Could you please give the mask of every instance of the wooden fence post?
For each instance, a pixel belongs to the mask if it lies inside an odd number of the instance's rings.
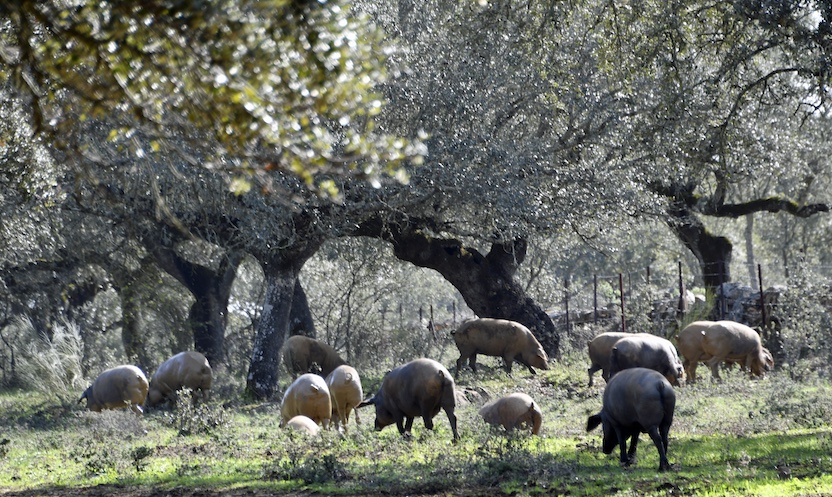
[[[622,328],[622,332],[626,332],[625,307],[625,298],[623,288],[623,274],[619,272],[619,282],[620,298],[621,318]]]
[[[593,296],[594,318],[594,324],[597,324],[598,320],[598,299],[597,290],[598,286],[597,279],[597,274],[593,274]]]
[[[679,314],[683,315],[687,313],[687,303],[685,299],[685,287],[683,279],[682,266],[681,261],[678,261],[679,290],[679,301],[678,308]]]
[[[759,263],[757,266],[759,289],[760,287],[760,302],[761,310],[762,326],[764,329],[767,325],[767,314],[765,304],[764,291],[762,275],[761,266]]]
[[[564,299],[565,305],[566,327],[566,331],[569,332],[570,330],[569,304],[569,280],[567,275],[564,280]]]

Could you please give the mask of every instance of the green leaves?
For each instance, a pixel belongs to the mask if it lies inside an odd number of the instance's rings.
[[[176,134],[209,136],[211,141],[198,144],[211,155],[233,157],[240,168],[234,168],[232,177],[255,179],[243,171],[265,173],[263,156],[278,169],[297,172],[310,187],[319,173],[345,174],[358,169],[362,175],[394,174],[401,163],[417,155],[417,149],[391,146],[401,139],[374,132],[373,121],[383,103],[374,88],[385,80],[384,62],[391,49],[366,17],[350,13],[345,2],[230,1],[223,0],[188,3],[164,0],[137,3],[82,1],[68,11],[59,0],[43,2],[24,2],[16,8],[3,34],[5,44],[18,50],[19,57],[0,66],[0,72],[8,78],[13,73],[35,76],[39,87],[52,89],[42,97],[32,85],[17,85],[21,98],[34,98],[32,112],[52,116],[48,127],[36,131],[50,133],[68,132],[74,119],[126,113],[135,116],[135,125],[155,128],[155,143],[161,143]]]

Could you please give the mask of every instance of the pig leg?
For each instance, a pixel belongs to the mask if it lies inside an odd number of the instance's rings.
[[[404,419],[402,416],[398,415],[395,418],[396,425],[398,430],[401,435],[405,435],[406,431],[404,424]]]
[[[453,443],[456,443],[460,438],[457,427],[457,418],[454,413],[452,409],[448,408],[444,409],[452,429],[453,435]]]
[[[469,357],[469,365],[473,373],[476,373],[476,360],[477,354],[475,353]]]
[[[722,361],[723,363],[723,358],[717,357],[715,356],[707,361],[707,364],[711,370],[712,374],[712,380],[721,380],[719,373],[719,366]]]
[[[511,375],[512,369],[512,365],[514,361],[514,357],[512,356],[504,356],[502,357],[504,364],[504,368],[507,374]]]
[[[629,458],[627,452],[627,436],[621,427],[615,429],[616,436],[618,440],[618,444],[620,449],[620,464],[627,467],[630,463]]]
[[[593,377],[595,372],[602,369],[601,367],[596,364],[593,363],[589,369],[588,367],[588,372],[589,380],[588,387],[592,387],[593,385]]]
[[[463,353],[459,358],[456,363],[456,366],[455,377],[458,376],[458,375],[464,364],[466,359],[466,357]]]
[[[683,362],[683,366],[686,372],[688,378],[688,382],[692,384],[695,382],[696,376],[695,377],[697,367],[698,365],[698,361],[692,361],[685,358]]]
[[[639,435],[639,431],[636,430],[632,433],[630,447],[628,453],[627,451],[627,456],[628,460],[627,465],[634,464],[636,461],[636,452],[638,443]]]
[[[666,443],[667,439],[663,438],[656,426],[652,426],[647,432],[653,441],[659,453],[660,460],[659,471],[665,471],[670,469],[670,465],[666,455],[667,447]]]

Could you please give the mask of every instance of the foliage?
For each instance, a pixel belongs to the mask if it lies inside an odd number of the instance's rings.
[[[110,129],[109,139],[123,141],[130,153],[139,157],[176,150],[182,144],[168,138],[184,132],[209,137],[215,145],[209,167],[231,168],[238,179],[229,186],[239,193],[249,190],[252,174],[265,181],[274,167],[293,172],[312,185],[315,175],[338,173],[353,168],[361,176],[374,178],[384,170],[395,174],[397,163],[415,156],[418,151],[401,138],[374,132],[374,116],[383,103],[372,87],[385,78],[384,59],[391,50],[365,17],[352,14],[345,2],[215,1],[194,4],[160,0],[133,5],[122,2],[77,2],[69,9],[60,1],[7,3],[2,6],[4,51],[0,73],[3,82],[13,84],[20,98],[27,103],[34,131],[48,135],[59,149],[82,152],[71,139],[75,123],[119,113],[135,116],[134,122]],[[155,136],[147,146],[130,142],[131,134],[141,128]],[[313,185],[325,192],[335,187],[331,179],[322,178]]]
[[[197,490],[205,495],[219,495],[232,488],[253,494],[288,495],[301,491],[334,495],[363,495],[381,492],[390,495],[434,495],[467,488],[465,495],[549,494],[608,495],[619,493],[700,495],[727,494],[791,496],[832,490],[828,452],[832,442],[827,415],[832,387],[823,377],[797,382],[780,371],[763,380],[751,380],[737,370],[726,372],[723,384],[702,383],[677,389],[677,409],[671,434],[669,456],[674,469],[667,473],[657,473],[658,456],[649,440],[642,436],[636,464],[628,469],[619,468],[616,455],[601,454],[599,432],[585,433],[586,416],[600,408],[602,385],[587,389],[583,354],[566,357],[553,368],[534,377],[516,373],[511,378],[497,368],[461,377],[459,387],[480,386],[491,395],[520,390],[535,396],[544,414],[543,431],[539,437],[487,427],[476,414],[481,402],[459,402],[457,410],[463,439],[453,445],[444,413],[437,415],[435,432],[428,432],[417,419],[412,440],[403,440],[392,426],[380,432],[373,431],[371,411],[362,411],[362,423],[347,434],[324,430],[317,439],[277,427],[278,404],[242,404],[222,398],[224,421],[207,431],[183,433],[166,412],[149,412],[142,417],[126,410],[101,412],[67,411],[33,428],[29,423],[39,410],[50,409],[43,394],[27,392],[0,393],[0,407],[14,415],[3,420],[6,454],[0,461],[0,488],[27,489],[57,495],[84,494],[91,485],[100,489],[115,486],[128,495],[143,495],[150,489]],[[384,371],[364,368],[362,374],[368,384],[379,380]]]
[[[176,392],[176,401],[170,412],[166,412],[162,415],[170,427],[175,428],[180,436],[208,434],[223,426],[227,421],[224,409],[220,406],[199,402],[190,389],[184,388]]]
[[[82,368],[82,361],[84,344],[77,324],[67,322],[53,327],[51,337],[37,332],[31,321],[20,318],[15,325],[21,338],[17,345],[22,348],[18,351],[19,371],[23,384],[28,388],[47,394],[55,395],[64,403],[74,401],[77,397],[77,392],[87,387]]]

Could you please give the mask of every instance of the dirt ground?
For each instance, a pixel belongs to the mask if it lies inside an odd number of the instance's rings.
[[[132,487],[116,485],[101,485],[92,487],[74,488],[43,488],[30,490],[14,491],[0,489],[0,496],[5,497],[108,497],[112,496],[127,497],[294,497],[323,497],[324,494],[303,491],[278,493],[262,489],[240,489],[226,490],[183,488],[167,489],[159,489],[144,487]],[[507,495],[498,490],[485,488],[475,489],[448,489],[446,493],[420,495],[408,494],[408,497],[494,497]],[[383,493],[353,494],[357,496],[380,497],[393,497],[393,494]]]

